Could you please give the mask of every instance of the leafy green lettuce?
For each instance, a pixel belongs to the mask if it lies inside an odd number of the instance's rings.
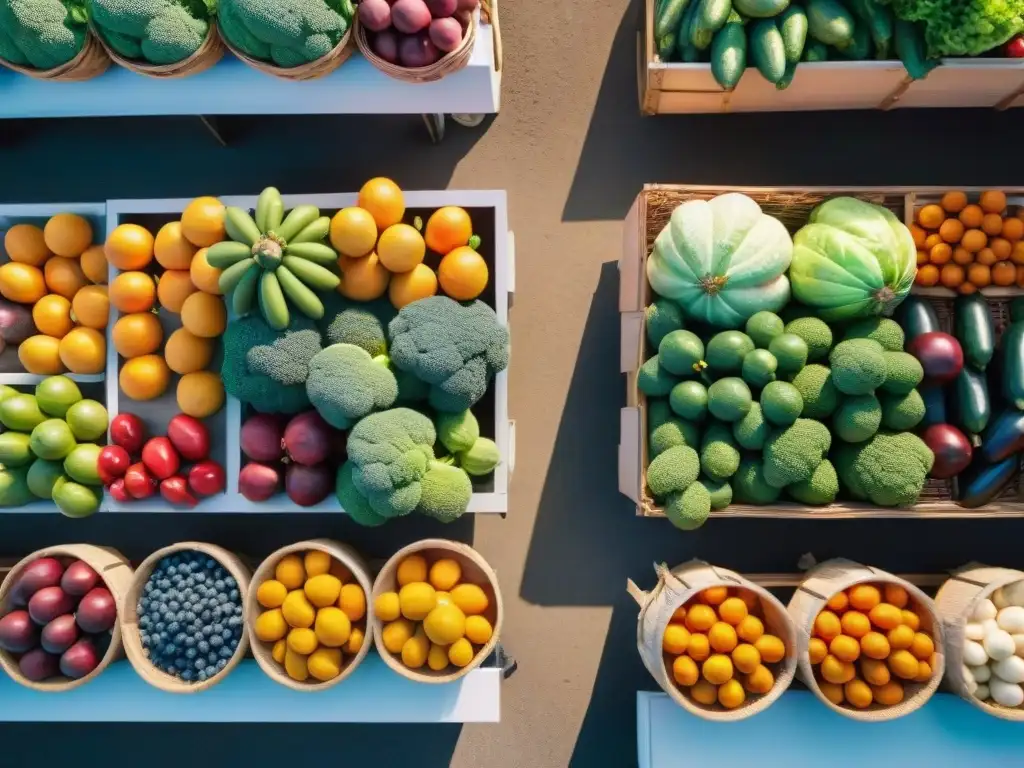
[[[929,58],[948,56],[976,56],[999,46],[1024,30],[1024,0],[879,0],[890,5],[898,18],[923,24]]]

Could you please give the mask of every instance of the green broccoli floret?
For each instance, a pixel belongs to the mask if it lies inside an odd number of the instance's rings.
[[[894,433],[882,431],[868,442],[854,445],[840,444],[834,454],[832,459],[841,483],[855,499],[866,500],[878,506],[909,506],[917,501],[934,461],[934,455],[924,442],[914,434],[907,432]]]
[[[793,499],[804,504],[813,505],[824,505],[831,504],[838,494],[839,488],[837,474],[831,462],[826,459],[820,463],[811,476],[807,480],[787,486],[786,491]]]
[[[708,518],[711,510],[711,500],[709,492],[700,482],[694,482],[685,491],[673,493],[666,501],[665,508],[665,515],[676,528],[689,531],[698,528],[704,524]]]
[[[740,446],[747,450],[761,450],[772,428],[764,418],[760,404],[752,403],[751,410],[741,419],[732,423],[733,435]]]
[[[245,26],[232,4],[221,2],[217,10],[218,24],[218,31],[234,48],[253,58],[268,62],[271,58],[271,49],[270,45],[257,38]]]
[[[826,323],[817,317],[803,317],[790,321],[785,327],[784,332],[798,336],[804,340],[808,348],[808,361],[812,362],[827,358],[828,353],[832,346],[833,338],[832,331]]]
[[[922,364],[912,355],[901,351],[885,351],[884,356],[886,363],[886,378],[881,387],[883,391],[895,394],[906,394],[918,386],[923,381],[924,375]]]
[[[833,383],[838,391],[850,395],[860,395],[872,393],[885,381],[887,369],[882,347],[878,342],[867,339],[851,339],[839,343],[833,350],[829,359],[831,367]]]
[[[700,464],[696,450],[687,446],[675,446],[661,453],[650,462],[646,475],[648,487],[655,498],[664,498],[674,492],[683,491],[696,481],[700,471]]]
[[[646,403],[647,407],[647,422],[649,433],[675,416],[668,400],[659,398],[648,398]]]
[[[740,454],[729,427],[718,423],[712,423],[705,432],[702,441],[700,455],[700,466],[703,473],[715,480],[726,480],[736,472],[740,462]]]
[[[458,467],[434,461],[420,482],[422,491],[420,501],[415,510],[447,524],[461,517],[467,510],[471,500],[473,490],[469,475]]]
[[[850,443],[862,442],[871,438],[878,430],[882,422],[882,409],[878,400],[873,394],[846,398],[840,405],[833,418],[833,428],[837,437],[841,440]]]
[[[469,450],[480,438],[480,431],[479,422],[471,411],[467,410],[459,413],[443,413],[438,415],[435,425],[439,441],[450,453],[454,454]]]
[[[651,345],[657,348],[663,338],[669,333],[675,330],[679,330],[685,327],[684,317],[680,306],[673,301],[662,297],[657,297],[651,304],[647,306],[645,312],[647,337]]]
[[[493,472],[500,462],[500,452],[495,442],[487,438],[481,437],[467,450],[457,454],[456,459],[459,466],[470,476],[483,476]]]
[[[159,65],[173,64],[189,58],[202,46],[209,32],[209,25],[212,13],[204,2],[187,2],[183,0],[91,0],[93,23],[105,41],[121,55]]]
[[[230,43],[251,57],[274,61],[278,66],[293,67],[318,59],[338,44],[348,27],[345,17],[325,0],[221,0],[219,11],[221,31]]]
[[[305,384],[309,374],[309,363],[321,349],[320,336],[312,321],[296,312],[287,329],[280,332],[273,330],[257,313],[231,321],[223,334],[223,359],[221,371],[225,392],[263,413],[293,414],[308,409],[310,404]]]
[[[649,453],[653,457],[674,446],[687,445],[695,449],[700,445],[699,431],[696,425],[674,417],[650,431],[649,440]]]
[[[398,396],[398,387],[394,376],[381,358],[373,358],[362,348],[349,344],[333,344],[315,355],[309,363],[309,374],[306,384],[307,394],[311,403],[329,424],[340,429],[346,429],[355,421],[372,412],[389,408]]]
[[[793,423],[802,413],[804,409],[803,399],[798,388],[791,383],[780,381],[775,381],[767,384],[762,391],[760,398],[760,404],[765,418],[775,426],[787,426]]]
[[[643,363],[637,374],[637,388],[646,395],[657,397],[668,396],[675,385],[679,383],[679,379],[661,366],[659,356],[655,355]]]
[[[818,419],[825,419],[835,411],[839,401],[839,395],[833,383],[831,371],[828,367],[817,364],[810,364],[796,374],[791,382],[801,395],[804,405],[801,415],[805,418]]]
[[[857,321],[848,326],[844,336],[844,340],[857,339],[870,339],[880,344],[884,350],[896,352],[903,351],[905,338],[903,330],[897,322],[891,319],[882,317],[872,317]]]
[[[881,400],[881,417],[882,425],[887,429],[895,431],[910,431],[922,421],[926,413],[926,408],[923,398],[915,388],[905,395],[887,395],[883,393]]]
[[[357,302],[340,295],[337,291],[333,291],[328,295],[322,295],[326,313],[318,323],[326,345],[344,343],[359,346],[375,357],[387,353],[387,338],[386,334],[388,323],[396,316],[397,311],[387,299],[379,299],[368,302]]]
[[[173,64],[184,60],[193,55],[205,41],[209,31],[209,25],[207,21],[194,18],[182,6],[172,5],[161,13],[157,14],[147,26],[146,34],[141,43],[142,53],[146,60],[157,65]]]
[[[702,477],[697,481],[709,491],[711,508],[713,510],[719,510],[728,507],[732,501],[733,493],[731,485],[727,482],[723,481],[716,481],[706,477]]]
[[[0,59],[12,64],[20,66],[30,66],[30,62],[23,52],[16,46],[11,36],[6,30],[5,26],[0,25]]]
[[[4,45],[20,51],[20,59],[35,69],[50,70],[67,63],[76,57],[85,47],[88,15],[84,6],[69,0],[66,4],[60,0],[0,0],[0,29],[5,31]],[[18,64],[14,57],[7,60]]]
[[[430,391],[430,385],[417,378],[414,374],[392,367],[392,373],[395,377],[398,388],[398,396],[395,402],[400,405],[409,405],[426,402],[429,397]]]
[[[368,527],[377,527],[387,522],[387,518],[374,512],[367,501],[356,488],[352,477],[354,466],[351,461],[347,461],[339,468],[336,478],[336,495],[342,508],[355,523]]]
[[[409,372],[431,385],[429,401],[434,410],[456,412],[468,409],[483,397],[491,380],[508,366],[509,358],[509,334],[492,309],[481,301],[462,304],[444,296],[435,296],[416,301],[403,307],[389,325],[391,361],[396,367]]]
[[[120,56],[130,59],[142,59],[143,55],[140,39],[131,37],[107,30],[102,33],[105,42]]]
[[[770,485],[765,481],[763,463],[759,460],[747,458],[742,461],[737,471],[730,480],[734,501],[740,503],[763,505],[774,503],[779,497],[781,490]]]
[[[772,434],[766,442],[763,454],[765,482],[774,487],[781,488],[808,479],[828,452],[831,445],[831,433],[821,422],[800,418],[793,425]]]

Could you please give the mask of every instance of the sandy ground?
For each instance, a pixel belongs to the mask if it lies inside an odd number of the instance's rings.
[[[517,465],[507,519],[464,520],[444,533],[473,542],[500,573],[507,608],[504,641],[520,669],[505,685],[501,725],[456,727],[340,726],[0,726],[0,766],[27,767],[44,760],[74,761],[87,754],[107,765],[259,766],[344,760],[349,765],[481,768],[627,768],[635,763],[635,691],[654,687],[635,651],[635,609],[623,590],[627,576],[650,586],[654,560],[675,564],[695,555],[742,571],[792,571],[800,554],[845,555],[899,571],[947,569],[971,558],[1024,566],[1016,542],[1024,522],[860,521],[830,522],[716,521],[695,534],[678,533],[662,521],[635,519],[629,502],[617,492],[616,455],[623,380],[618,371],[617,263],[623,215],[644,182],[768,185],[911,184],[1020,185],[1024,158],[1017,148],[1021,115],[974,111],[640,118],[635,81],[635,9],[611,0],[569,0],[556,4],[522,0],[501,9],[506,54],[502,113],[478,130],[450,126],[445,143],[432,147],[416,118],[238,118],[226,122],[230,146],[217,147],[195,119],[25,122],[0,126],[0,201],[15,202],[250,193],[270,183],[292,192],[351,191],[372,175],[389,175],[408,189],[506,188],[518,254],[510,412],[518,421]],[[14,556],[46,544],[78,539],[113,545],[138,558],[169,542],[195,537],[258,553],[312,534],[338,537],[379,556],[438,529],[427,521],[402,521],[377,532],[355,528],[345,520],[295,516],[182,519],[141,515],[128,527],[119,516],[78,521],[0,516],[0,556]]]

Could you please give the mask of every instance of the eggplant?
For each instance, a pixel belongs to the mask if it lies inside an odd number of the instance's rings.
[[[953,383],[953,396],[954,424],[969,435],[979,435],[984,431],[990,420],[991,412],[987,381],[984,374],[964,366]]]
[[[1024,409],[1024,320],[1011,322],[1001,338],[1002,362],[1002,385],[1003,393],[1009,403],[1018,408]]]
[[[959,506],[972,509],[986,505],[995,499],[1017,476],[1018,459],[1015,455],[991,465],[982,459],[974,462],[959,478],[959,498],[956,502]]]
[[[937,314],[929,301],[918,296],[910,295],[897,307],[894,318],[905,331],[905,343],[908,344],[915,338],[926,333],[941,331]]]
[[[970,441],[961,431],[951,424],[937,424],[928,427],[920,437],[934,454],[935,459],[929,476],[938,479],[948,479],[958,475],[971,464],[974,452]]]
[[[981,453],[985,460],[990,463],[998,462],[1024,450],[1024,413],[1014,408],[1007,408],[996,417],[982,434],[982,442]]]
[[[948,422],[947,415],[945,390],[941,387],[924,387],[919,390],[926,407],[925,415],[920,426],[921,428],[939,424],[944,424]]]
[[[954,304],[954,334],[960,343],[964,353],[965,363],[977,371],[984,371],[992,359],[995,351],[994,324],[987,299],[979,293],[958,296]]]

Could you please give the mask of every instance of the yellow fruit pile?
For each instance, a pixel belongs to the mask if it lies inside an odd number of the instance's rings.
[[[766,633],[758,597],[748,590],[713,587],[705,590],[675,611],[663,635],[662,645],[675,682],[695,701],[706,706],[718,704],[727,709],[735,709],[744,703],[749,695],[762,695],[771,691],[776,677],[768,665],[779,663],[786,655],[785,645],[779,637]]]
[[[389,652],[400,657],[404,665],[411,669],[420,669],[425,665],[434,671],[443,671],[452,666],[462,668],[471,663],[481,647],[491,640],[493,629],[491,622],[484,616],[490,605],[488,591],[476,584],[462,582],[461,566],[455,559],[438,559],[431,565],[422,555],[412,555],[399,562],[396,575],[399,591],[382,593],[374,601],[375,616],[382,622],[382,642]]]
[[[104,371],[106,359],[105,329],[108,321],[107,270],[102,248],[93,244],[93,230],[88,220],[74,213],[60,213],[50,218],[42,228],[30,223],[19,223],[9,229],[4,238],[4,249],[10,261],[0,266],[0,294],[11,301],[32,306],[32,319],[39,333],[28,338],[19,345],[18,353],[22,366],[30,373],[48,375],[64,373],[95,374]]]
[[[263,582],[257,587],[256,599],[265,610],[255,619],[254,632],[259,641],[272,645],[272,657],[293,680],[326,682],[338,676],[344,667],[346,656],[352,657],[359,652],[365,639],[366,625],[366,594],[345,566],[323,551],[311,550],[302,555],[294,554],[285,555],[275,566],[275,578]]]
[[[834,595],[815,619],[809,646],[810,663],[817,667],[816,678],[820,689],[827,699],[838,706],[845,703],[857,709],[868,708],[872,703],[891,707],[904,699],[904,682],[926,683],[933,675],[935,646],[930,634],[920,631],[920,615],[910,604],[908,592],[901,585],[862,583]]]
[[[374,178],[364,184],[359,194],[357,205],[339,210],[331,220],[330,242],[340,255],[338,265],[343,279],[337,290],[349,299],[368,302],[388,293],[391,303],[397,308],[437,293],[439,285],[446,294],[458,300],[474,300],[482,293],[488,283],[488,269],[484,260],[470,244],[473,238],[471,217],[463,207],[447,206],[437,210],[428,218],[424,235],[419,230],[421,224],[417,216],[415,226],[402,222],[406,212],[403,194],[395,182],[385,178]],[[441,257],[436,273],[424,260],[428,249]]]
[[[155,235],[138,224],[122,224],[109,234],[104,249],[106,258],[119,272],[110,285],[110,301],[121,314],[112,330],[112,342],[124,360],[119,379],[122,391],[133,400],[150,400],[161,396],[167,390],[172,372],[179,375],[176,394],[179,410],[198,419],[211,415],[221,408],[226,397],[218,374],[205,370],[213,358],[216,341],[226,327],[227,313],[218,285],[220,271],[210,266],[206,258],[208,246],[224,239],[224,206],[215,198],[206,197],[193,200],[183,213],[180,221],[167,222]],[[172,332],[166,339],[156,307],[180,315],[182,327]],[[154,277],[153,261],[159,267]]]

